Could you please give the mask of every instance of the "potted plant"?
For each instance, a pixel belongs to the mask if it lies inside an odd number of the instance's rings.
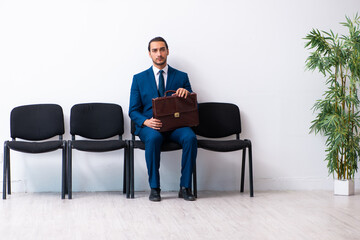
[[[305,48],[311,50],[310,56],[306,59],[306,68],[309,70],[316,70],[323,74],[326,79],[326,83],[327,89],[323,95],[323,99],[317,101],[312,108],[317,115],[310,128],[311,132],[323,134],[326,138],[326,158],[329,174],[332,174],[334,178],[334,194],[346,195],[350,195],[354,193],[354,176],[357,169],[357,163],[360,152],[360,139],[359,134],[360,118],[358,109],[359,105],[358,90],[360,78],[360,31],[359,27],[360,19],[357,13],[354,19],[346,18],[346,22],[340,24],[348,29],[347,35],[342,35],[334,34],[333,31],[327,32],[314,29],[305,37],[306,43]],[[337,189],[341,185],[345,185],[345,189]]]

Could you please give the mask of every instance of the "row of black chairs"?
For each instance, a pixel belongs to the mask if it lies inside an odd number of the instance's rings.
[[[42,153],[62,149],[62,173],[61,196],[63,200],[68,193],[68,198],[72,199],[72,150],[92,152],[106,152],[115,150],[124,149],[123,192],[129,198],[134,198],[134,148],[145,150],[144,142],[136,139],[134,133],[135,129],[133,122],[131,126],[132,140],[125,140],[121,138],[124,133],[123,111],[120,105],[109,103],[86,103],[74,105],[71,109],[70,120],[70,128],[71,140],[63,140],[64,128],[64,120],[62,107],[56,104],[41,104],[20,106],[15,108],[11,111],[10,122],[11,141],[4,141],[3,199],[6,199],[6,193],[11,194],[10,149],[26,153]],[[243,150],[241,171],[240,192],[244,192],[244,184],[246,149],[248,149],[250,196],[253,197],[252,149],[251,140],[240,140],[241,127],[240,112],[236,105],[227,103],[199,103],[199,126],[194,128],[194,133],[206,139],[198,139],[198,147],[212,151],[225,152]],[[174,142],[163,142],[162,151],[172,151],[181,149],[181,145]],[[196,166],[194,166],[193,177],[193,188],[194,194],[197,198]],[[236,134],[236,140],[220,140],[219,138],[227,137]]]

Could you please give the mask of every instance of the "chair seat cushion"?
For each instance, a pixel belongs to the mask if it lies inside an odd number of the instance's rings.
[[[123,140],[108,140],[102,141],[82,140],[73,140],[72,142],[72,146],[73,148],[81,151],[94,152],[104,152],[116,150],[121,149],[126,147],[126,142]]]
[[[161,151],[164,152],[178,150],[182,149],[182,146],[179,144],[175,142],[169,141],[162,143]],[[145,150],[145,144],[140,140],[135,140],[134,143],[134,148],[138,148],[144,150]]]
[[[52,141],[40,142],[35,142],[15,141],[9,141],[7,144],[10,149],[21,152],[28,153],[41,153],[53,151],[62,148],[63,144],[63,140],[56,140]]]
[[[222,141],[218,140],[198,140],[198,148],[202,148],[208,150],[220,152],[228,152],[240,150],[250,146],[250,144],[248,141],[240,140],[226,140]]]

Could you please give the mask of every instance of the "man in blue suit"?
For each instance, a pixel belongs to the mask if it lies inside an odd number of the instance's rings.
[[[189,201],[195,200],[191,190],[191,181],[193,166],[196,160],[197,152],[197,141],[196,136],[190,127],[179,128],[173,131],[163,132],[158,131],[162,126],[161,120],[153,118],[152,109],[152,99],[158,97],[163,96],[165,90],[175,90],[177,96],[186,98],[192,90],[187,74],[171,67],[167,63],[167,57],[169,53],[168,45],[164,39],[160,37],[156,37],[150,41],[148,47],[149,55],[153,62],[153,66],[142,72],[134,75],[131,90],[130,97],[129,116],[134,123],[136,128],[135,132],[145,144],[145,156],[149,178],[149,183],[151,190],[149,198],[152,201],[161,201],[160,190],[160,178],[159,174],[161,146],[164,140],[168,139],[179,143],[183,148],[182,152],[181,173],[179,197]]]

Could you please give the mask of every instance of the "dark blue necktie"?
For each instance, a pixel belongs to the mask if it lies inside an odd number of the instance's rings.
[[[162,97],[163,97],[165,92],[165,86],[163,74],[163,72],[165,71],[161,70],[159,72],[159,88],[158,86],[159,96]]]

